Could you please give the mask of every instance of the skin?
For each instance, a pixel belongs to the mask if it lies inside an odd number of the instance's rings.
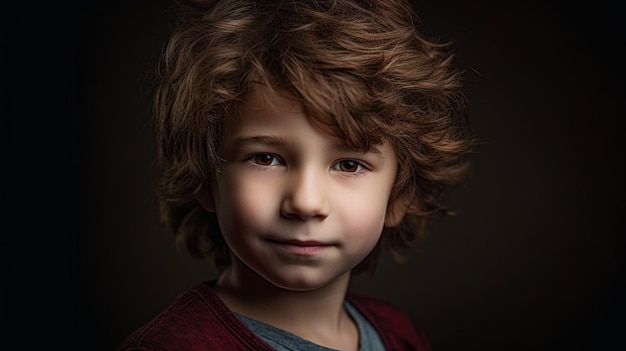
[[[387,219],[388,201],[397,170],[397,160],[392,147],[386,142],[367,152],[351,150],[334,137],[315,128],[304,113],[301,104],[283,92],[257,88],[243,106],[239,115],[228,120],[224,127],[224,138],[220,152],[227,162],[221,173],[216,175],[211,194],[201,201],[206,209],[216,213],[222,233],[231,251],[232,263],[219,277],[216,288],[217,295],[234,311],[275,326],[327,347],[345,350],[358,349],[358,332],[355,324],[343,308],[343,303],[350,279],[351,270],[369,254],[379,240],[383,227],[396,225],[400,218]]]

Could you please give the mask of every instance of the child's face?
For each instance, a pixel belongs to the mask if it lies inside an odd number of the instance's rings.
[[[226,122],[221,152],[226,161],[222,174],[217,176],[213,189],[213,202],[222,233],[233,254],[233,265],[244,265],[276,286],[291,290],[313,290],[337,281],[347,281],[351,270],[370,253],[378,241],[385,222],[386,209],[396,173],[397,161],[392,148],[387,142],[368,152],[351,150],[343,145],[340,140],[313,127],[307,119],[299,103],[284,96],[270,93],[262,94],[254,92],[243,107],[240,115]]]

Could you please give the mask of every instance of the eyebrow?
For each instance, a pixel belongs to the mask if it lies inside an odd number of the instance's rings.
[[[248,136],[238,137],[233,140],[233,144],[240,146],[243,146],[251,144],[260,144],[277,147],[282,146],[287,146],[290,144],[294,143],[289,137],[285,137],[269,135],[255,135],[253,136]],[[338,139],[328,146],[328,150],[332,150],[344,152],[355,152],[364,153],[383,154],[376,145],[372,145],[368,150],[359,150],[351,147],[343,140]]]
[[[262,144],[270,146],[282,146],[287,145],[291,143],[289,139],[281,137],[268,135],[256,135],[254,136],[247,136],[235,138],[233,141],[233,144],[238,145],[258,144]]]

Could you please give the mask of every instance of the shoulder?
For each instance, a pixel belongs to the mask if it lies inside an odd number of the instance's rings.
[[[208,283],[202,283],[191,288],[179,295],[169,306],[128,336],[118,347],[117,351],[143,350],[149,351],[200,350],[239,350],[243,349],[258,350],[266,350],[265,345],[247,328],[234,315],[213,292]]]
[[[358,293],[350,292],[347,297],[348,301],[367,319],[378,332],[389,350],[405,350],[426,351],[431,350],[428,341],[423,331],[416,326],[406,312],[398,307],[379,298]]]

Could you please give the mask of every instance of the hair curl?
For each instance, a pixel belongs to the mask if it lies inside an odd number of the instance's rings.
[[[461,72],[453,66],[449,45],[430,40],[423,34],[419,19],[408,2],[396,0],[302,0],[298,1],[250,0],[182,1],[177,3],[174,27],[159,64],[154,106],[159,158],[163,172],[158,191],[161,217],[164,224],[194,256],[210,256],[218,268],[225,268],[230,262],[229,250],[219,230],[214,214],[206,212],[196,200],[205,193],[222,165],[218,152],[223,121],[237,110],[257,84],[284,89],[301,101],[308,116],[322,129],[346,141],[350,146],[365,150],[387,139],[396,151],[399,167],[389,202],[400,201],[406,206],[406,213],[400,225],[394,228],[385,228],[379,245],[357,269],[373,270],[381,247],[398,258],[401,250],[418,247],[432,218],[453,213],[442,204],[442,192],[463,182],[468,170],[467,155],[473,147],[466,116],[466,100],[462,91]]]

